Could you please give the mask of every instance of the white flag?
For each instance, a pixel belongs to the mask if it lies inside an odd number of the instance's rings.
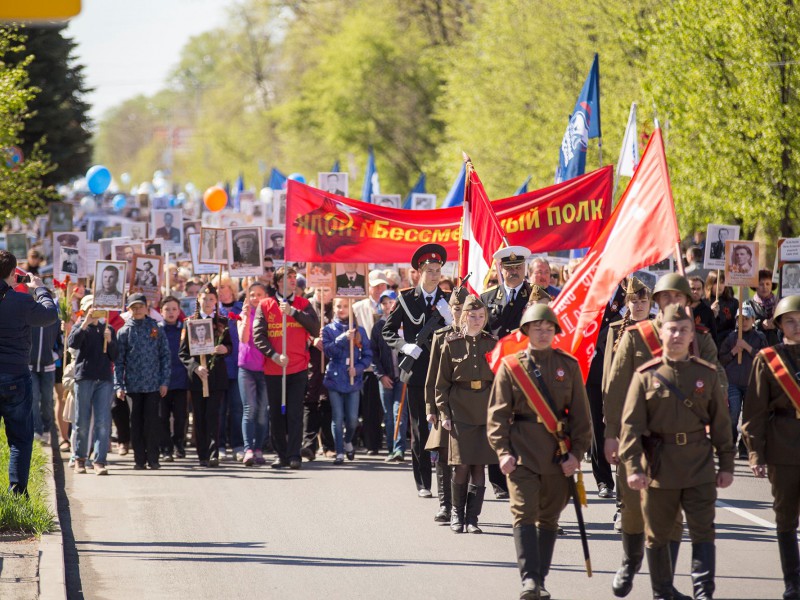
[[[636,103],[634,102],[631,106],[629,117],[618,162],[617,167],[617,177],[622,176],[632,177],[639,162],[638,141],[636,119]]]

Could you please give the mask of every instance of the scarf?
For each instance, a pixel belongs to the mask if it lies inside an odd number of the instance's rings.
[[[752,301],[762,306],[767,319],[772,319],[777,299],[773,293],[772,293],[765,299],[763,299],[756,293]]]

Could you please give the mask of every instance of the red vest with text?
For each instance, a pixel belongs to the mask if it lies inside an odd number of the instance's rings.
[[[286,316],[286,354],[290,360],[285,373],[291,374],[307,370],[309,361],[308,341],[310,336],[304,327],[291,316]],[[279,309],[279,302],[274,298],[268,297],[261,301],[260,306],[263,315],[266,321],[269,341],[276,352],[281,353],[283,348],[282,321],[283,316]],[[282,376],[283,368],[269,358],[264,362],[264,374]],[[305,310],[309,305],[309,301],[302,297],[295,296],[290,304],[298,311]]]

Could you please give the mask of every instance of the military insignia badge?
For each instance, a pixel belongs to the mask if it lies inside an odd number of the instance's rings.
[[[700,394],[703,392],[704,388],[704,382],[701,380],[697,380],[695,384],[695,392],[696,394]]]
[[[556,371],[556,381],[563,381],[565,377],[565,372],[562,368],[558,368]]]

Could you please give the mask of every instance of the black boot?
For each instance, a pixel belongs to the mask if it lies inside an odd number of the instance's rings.
[[[666,545],[658,548],[646,548],[646,552],[651,581],[652,592],[654,600],[675,600],[672,583],[673,579],[673,569],[669,546]]]
[[[483,486],[476,486],[469,483],[465,515],[466,527],[467,532],[475,534],[482,533],[482,531],[478,526],[478,518],[481,512],[486,488]]]
[[[644,533],[636,534],[627,534],[623,532],[622,536],[623,558],[622,565],[614,577],[612,584],[612,590],[615,596],[620,597],[626,597],[632,589],[633,581],[635,575],[639,570],[641,566],[644,554]]]
[[[673,579],[677,563],[681,542],[672,540],[669,544],[669,549],[672,563]],[[673,584],[672,592],[674,600],[692,600],[692,596],[682,594],[679,590],[676,589]]]
[[[785,586],[785,591],[783,595],[783,600],[800,600],[800,552],[798,548],[797,533],[795,529],[791,531],[781,532],[777,534],[781,564]]]
[[[465,520],[465,510],[467,498],[467,483],[459,484],[454,481],[451,483],[452,491],[452,505],[450,525],[451,530],[456,533],[463,533],[463,529]]]
[[[538,528],[538,544],[540,564],[540,596],[542,600],[548,600],[551,596],[549,592],[545,589],[545,579],[548,574],[552,560],[557,535],[557,531]]]
[[[447,523],[451,520],[451,479],[452,467],[437,461],[436,466],[437,487],[439,502],[439,509],[434,518],[434,522]]]
[[[692,571],[691,575],[693,583],[693,592],[695,600],[712,600],[715,587],[714,576],[715,578],[715,546],[713,542],[692,543]]]
[[[520,600],[540,600],[539,576],[539,553],[536,527],[532,525],[523,525],[512,529],[516,550],[522,585]]]

